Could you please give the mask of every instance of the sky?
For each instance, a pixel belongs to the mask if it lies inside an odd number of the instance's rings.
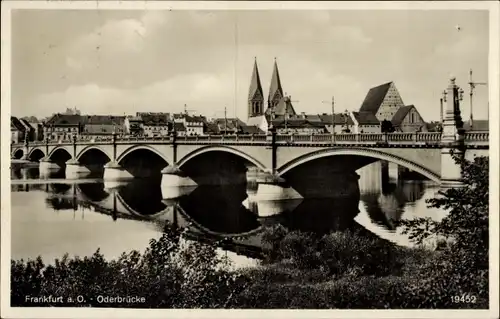
[[[469,68],[473,69],[475,81],[484,82],[488,80],[488,11],[428,10],[327,11],[323,10],[199,11],[157,10],[17,10],[12,11],[12,115],[17,116],[33,115],[42,118],[74,106],[84,114],[134,114],[138,112],[181,112],[185,104],[191,113],[222,118],[227,107],[227,117],[247,118],[247,99],[254,58],[257,58],[264,94],[267,98],[273,63],[276,57],[284,92],[291,96],[296,112],[315,113],[331,113],[330,100],[335,97],[336,112],[347,110],[357,111],[370,87],[393,81],[406,105],[414,104],[426,121],[439,120],[439,100],[452,75],[456,76],[457,82],[466,92],[461,115],[467,119],[470,113],[468,94]],[[474,119],[488,118],[488,86],[478,86],[474,98]]]

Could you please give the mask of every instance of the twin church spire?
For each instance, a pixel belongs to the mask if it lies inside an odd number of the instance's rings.
[[[248,102],[248,117],[252,117],[264,115],[264,97],[259,74],[256,58],[255,58],[253,71],[251,80],[250,84]],[[273,72],[271,79],[270,87],[268,97],[268,109],[272,109],[276,107],[284,97],[283,91],[280,79],[277,63],[275,58]]]

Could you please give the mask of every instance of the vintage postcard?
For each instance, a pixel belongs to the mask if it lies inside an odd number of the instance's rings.
[[[163,318],[167,317],[396,318],[498,318],[498,245],[499,3],[495,1],[457,2],[298,2],[2,1],[1,192],[1,318]]]

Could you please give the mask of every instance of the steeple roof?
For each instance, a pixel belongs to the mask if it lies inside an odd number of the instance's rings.
[[[279,98],[281,98],[284,96],[283,91],[281,84],[278,68],[276,60],[275,59],[273,72],[271,80],[269,93],[268,100],[271,101],[274,99],[278,92],[279,92]]]
[[[253,71],[249,89],[249,94],[248,99],[250,100],[259,99],[264,97],[262,88],[256,59],[255,58]]]

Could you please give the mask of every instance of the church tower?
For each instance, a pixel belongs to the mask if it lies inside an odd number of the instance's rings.
[[[257,116],[263,115],[264,111],[263,109],[264,105],[264,98],[258,69],[257,64],[256,58],[255,58],[253,71],[249,89],[248,104],[248,116],[249,118]]]
[[[271,81],[268,98],[268,108],[272,109],[273,108],[277,106],[280,101],[284,96],[277,65],[276,59],[275,59],[273,72],[272,76]]]

